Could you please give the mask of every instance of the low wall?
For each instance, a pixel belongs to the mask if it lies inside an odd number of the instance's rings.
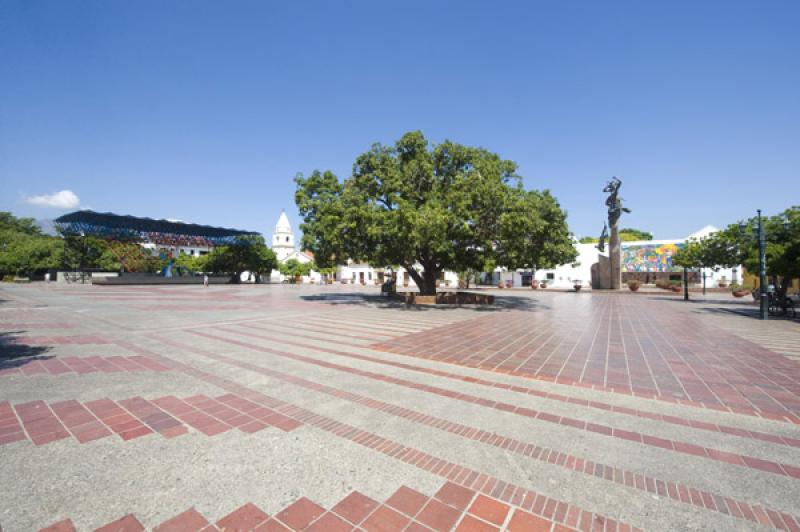
[[[445,304],[456,305],[463,305],[465,304],[474,305],[494,304],[494,295],[469,292],[440,292],[435,295],[423,295],[413,292],[399,292],[395,294],[396,298],[408,304],[427,305]]]
[[[127,274],[118,277],[92,278],[92,284],[97,285],[112,285],[116,286],[123,285],[203,285],[203,276],[195,276],[173,277],[169,278],[156,275],[145,275]],[[230,276],[211,276],[209,279],[209,284],[228,284],[232,281]]]

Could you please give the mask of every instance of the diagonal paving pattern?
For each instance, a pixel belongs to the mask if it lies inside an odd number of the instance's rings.
[[[722,301],[725,310],[740,304],[742,313],[715,311],[712,300],[688,306],[669,298],[641,295],[503,292],[494,308],[411,308],[381,299],[374,287],[328,286],[96,287],[50,285],[0,287],[0,474],[7,488],[0,518],[2,530],[457,530],[800,530],[800,426],[800,364],[773,346],[793,343],[797,323],[769,324],[779,337],[762,343],[743,301]]]

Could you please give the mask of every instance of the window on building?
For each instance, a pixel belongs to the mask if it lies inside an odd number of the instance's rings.
[[[547,273],[546,276],[547,280],[554,280],[555,278],[554,273]]]
[[[285,239],[286,242],[289,242],[289,238],[288,235]]]

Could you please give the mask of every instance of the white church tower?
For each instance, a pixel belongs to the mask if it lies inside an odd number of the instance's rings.
[[[289,258],[296,254],[294,236],[289,220],[284,211],[282,211],[274,231],[272,239],[272,249],[275,254],[278,261],[283,262]]]

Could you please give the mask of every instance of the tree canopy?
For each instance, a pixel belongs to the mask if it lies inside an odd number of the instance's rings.
[[[277,260],[274,253],[265,244],[263,237],[259,235],[246,235],[237,237],[234,244],[215,248],[207,257],[205,268],[212,272],[217,273],[229,274],[233,282],[239,282],[241,273],[248,271],[259,276],[277,267]]]
[[[723,266],[730,267],[741,264],[750,272],[758,272],[758,241],[753,229],[757,226],[757,218],[753,217],[728,226],[724,229],[701,240],[689,242],[686,247],[678,252],[673,260],[677,264],[688,267],[702,267]],[[783,291],[790,285],[792,280],[800,277],[800,206],[793,206],[774,216],[762,218],[765,235],[766,274],[780,281],[777,286]]]
[[[293,279],[298,276],[305,276],[310,274],[313,265],[310,263],[301,263],[298,259],[292,258],[287,260],[279,265],[279,271],[283,274]]]
[[[407,270],[423,294],[435,293],[436,280],[444,269],[459,272],[470,270],[482,271],[490,261],[511,268],[538,268],[574,260],[575,252],[566,223],[566,215],[550,192],[526,191],[522,187],[516,164],[482,148],[468,147],[449,141],[432,146],[419,131],[407,133],[391,147],[378,144],[356,158],[351,176],[342,183],[332,172],[315,170],[309,177],[297,176],[296,202],[303,220],[303,246],[314,253],[319,266],[324,267],[350,259],[379,266],[400,265]]]
[[[0,276],[11,275],[29,275],[40,274],[47,270],[60,267],[63,250],[63,243],[61,239],[43,234],[33,218],[18,218],[7,212],[0,212]]]
[[[633,228],[622,228],[619,232],[621,241],[625,242],[636,241],[646,241],[653,240],[653,234],[649,232]],[[599,242],[599,238],[595,237],[590,237],[583,237],[578,241],[581,243],[595,243]]]

